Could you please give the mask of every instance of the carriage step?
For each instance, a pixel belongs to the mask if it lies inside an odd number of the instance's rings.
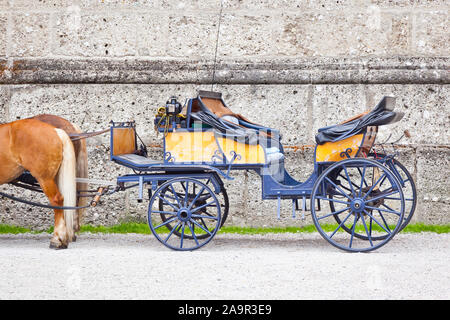
[[[300,211],[299,207],[298,198],[294,198],[296,199],[292,199],[292,218],[296,219],[296,211]],[[301,220],[305,220],[305,212],[307,211],[307,207],[306,203],[307,199],[305,195],[302,198]],[[281,221],[281,198],[279,195],[277,198],[277,219]]]

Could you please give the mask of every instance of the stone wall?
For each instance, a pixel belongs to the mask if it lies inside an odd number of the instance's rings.
[[[280,128],[287,151],[287,169],[299,180],[305,180],[312,170],[314,136],[318,128],[336,123],[374,106],[383,95],[397,96],[397,109],[407,114],[400,123],[380,128],[379,141],[386,139],[391,131],[396,138],[407,128],[413,137],[401,141],[399,156],[414,176],[418,189],[418,206],[414,220],[429,223],[450,223],[449,136],[449,79],[449,1],[399,0],[310,1],[306,0],[223,0],[192,1],[152,0],[0,0],[0,121],[11,121],[42,113],[62,115],[88,131],[105,129],[110,120],[137,120],[139,133],[150,146],[152,157],[161,158],[161,138],[153,130],[153,114],[173,94],[182,100],[195,96],[198,89],[211,89],[216,43],[217,55],[214,90],[222,91],[226,102],[233,110],[269,127]],[[231,216],[228,223],[236,225],[296,225],[312,222],[308,216],[304,222],[290,219],[290,201],[283,201],[282,222],[276,221],[276,201],[261,201],[261,184],[256,174],[234,173],[236,179],[226,183],[231,199]],[[85,222],[96,224],[113,224],[125,220],[146,221],[146,205],[136,203],[134,191],[113,195],[100,206],[89,211]],[[113,180],[127,171],[108,161],[109,137],[105,135],[88,140],[90,177]],[[8,200],[0,200],[0,222],[35,227],[46,227],[52,224],[52,216],[47,211],[15,204]],[[37,195],[24,193],[32,199],[43,200]],[[7,186],[1,186],[1,190],[17,191]]]

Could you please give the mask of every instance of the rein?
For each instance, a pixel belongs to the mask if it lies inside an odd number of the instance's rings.
[[[26,204],[27,205],[39,207],[48,209],[65,210],[73,210],[84,209],[90,207],[95,207],[99,201],[101,196],[107,194],[111,194],[116,192],[116,190],[110,191],[108,187],[103,187],[98,189],[98,190],[93,196],[93,198],[89,204],[84,206],[78,206],[74,207],[68,206],[55,206],[34,202],[30,201],[16,197],[6,193],[0,192],[0,196],[7,198],[11,200]]]
[[[92,204],[87,205],[78,207],[74,207],[54,206],[48,205],[30,201],[18,198],[8,194],[1,192],[0,191],[0,196],[7,198],[11,200],[23,203],[32,206],[34,206],[48,209],[65,210],[75,210],[87,208],[92,206]]]

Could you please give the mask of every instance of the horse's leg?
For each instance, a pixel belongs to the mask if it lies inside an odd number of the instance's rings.
[[[64,210],[54,209],[54,233],[52,238],[50,242],[50,248],[61,249],[67,248],[68,244],[68,235],[64,218]],[[49,201],[52,206],[63,206],[64,202],[64,198],[59,191],[55,181],[51,180],[46,180],[44,181],[39,181],[40,184]]]

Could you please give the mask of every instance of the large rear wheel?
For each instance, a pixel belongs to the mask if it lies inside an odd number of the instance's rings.
[[[411,220],[416,207],[417,195],[415,184],[411,175],[404,165],[394,158],[386,158],[386,156],[381,154],[369,154],[369,156],[377,158],[379,162],[387,166],[399,181],[404,195],[405,205],[405,213],[403,218],[403,222],[399,230],[399,232],[405,228]],[[347,179],[343,170],[336,175],[336,184],[340,186],[344,190],[348,192],[352,191],[347,183]],[[360,233],[355,231],[355,236],[361,239],[368,240],[365,232]],[[331,194],[328,197],[338,200],[343,200],[345,197],[339,195]],[[377,203],[381,209],[389,209],[388,204],[384,202]],[[335,211],[335,202],[330,201],[329,203],[331,211]],[[334,217],[337,223],[341,223],[341,219],[339,215],[335,215]],[[387,200],[393,200],[398,199],[395,195],[386,199]],[[380,240],[379,237],[383,237],[383,235],[375,236],[375,240]],[[351,231],[343,225],[344,230],[350,233]],[[385,180],[380,183],[379,188],[383,187]],[[383,213],[379,210],[378,210],[381,215]]]
[[[401,184],[392,172],[385,166],[373,160],[360,158],[342,160],[325,169],[316,181],[312,191],[311,200],[311,208],[313,220],[319,233],[331,244],[343,250],[355,252],[363,252],[375,250],[390,241],[399,230],[402,224],[405,210],[405,202]],[[318,212],[314,205],[318,200],[328,205],[321,206],[322,210]]]

